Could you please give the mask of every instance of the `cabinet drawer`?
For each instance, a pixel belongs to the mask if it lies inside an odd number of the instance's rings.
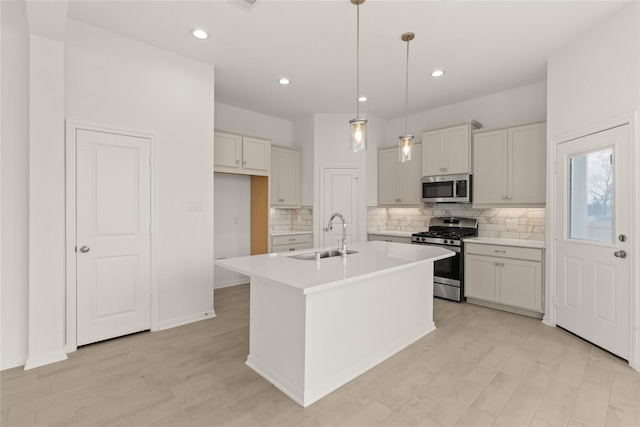
[[[302,243],[297,243],[278,245],[272,245],[272,253],[285,252],[307,249],[311,249],[312,247],[311,242],[306,242]]]
[[[492,256],[504,258],[514,258],[533,261],[542,261],[542,250],[534,248],[528,248],[508,246],[467,243],[465,246],[465,253]]]
[[[410,244],[411,242],[411,237],[395,236],[384,235],[372,234],[368,234],[368,241],[385,241],[390,242],[405,243]]]
[[[295,235],[288,235],[272,236],[272,246],[281,245],[288,245],[302,243],[311,243],[312,239],[312,234],[299,234]]]

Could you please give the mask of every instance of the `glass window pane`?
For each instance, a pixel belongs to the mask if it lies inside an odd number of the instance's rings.
[[[613,214],[612,210],[614,193],[613,188],[613,164],[612,160],[613,148],[569,157],[570,178],[569,187],[569,238],[613,243]]]

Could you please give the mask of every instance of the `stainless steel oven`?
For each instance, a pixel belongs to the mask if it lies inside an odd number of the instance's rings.
[[[434,262],[434,296],[455,301],[462,301],[464,294],[464,287],[463,237],[477,236],[477,220],[470,218],[442,217],[435,217],[430,220],[429,231],[412,234],[412,243],[419,244],[440,246],[455,252],[454,256]]]
[[[462,174],[460,175],[426,176],[422,178],[422,202],[429,203],[468,203],[472,202],[472,176],[468,174]]]

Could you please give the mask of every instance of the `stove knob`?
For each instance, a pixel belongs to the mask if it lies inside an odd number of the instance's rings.
[[[427,239],[423,237],[421,239],[423,242]]]
[[[451,242],[445,239],[444,242],[446,244]]]

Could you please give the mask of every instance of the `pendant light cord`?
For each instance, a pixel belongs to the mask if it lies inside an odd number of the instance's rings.
[[[359,17],[359,11],[360,1],[358,0],[357,5],[357,38],[356,49],[357,51],[356,56],[357,62],[356,66],[357,70],[356,99],[356,118],[359,118],[359,64],[360,60],[359,49],[359,36],[360,32],[359,27],[360,22]]]
[[[409,41],[411,40],[407,40],[407,48],[406,69],[406,77],[405,82],[406,80],[405,91],[405,130],[404,134],[407,135],[407,121],[408,99],[408,87],[409,65]]]

